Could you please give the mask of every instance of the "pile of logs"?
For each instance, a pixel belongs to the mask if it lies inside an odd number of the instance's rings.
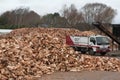
[[[111,71],[120,71],[120,60],[116,58],[102,57],[97,57],[86,55],[81,54],[78,52],[73,50],[72,48],[65,44],[65,36],[68,35],[74,35],[87,36],[93,34],[93,32],[89,32],[88,30],[87,34],[84,33],[74,29],[66,29],[60,28],[62,29],[52,28],[22,28],[24,29],[19,29],[15,30],[8,34],[4,37],[1,37],[0,42],[0,79],[3,80],[27,80],[32,80],[33,77],[40,77],[44,74],[50,74],[56,71],[78,71],[87,70],[92,71],[92,70]]]

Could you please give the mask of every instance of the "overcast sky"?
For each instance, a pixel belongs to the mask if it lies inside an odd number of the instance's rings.
[[[85,5],[85,4],[90,3],[94,3],[96,2],[106,4],[108,6],[112,7],[112,8],[117,10],[117,14],[113,23],[119,23],[120,25],[120,0],[0,0],[0,14],[8,10],[17,9],[15,8],[24,7],[29,7],[31,11],[32,10],[33,10],[39,14],[42,15],[49,13],[60,12],[60,9],[61,11],[63,5],[66,4],[68,6],[72,5],[70,4],[75,4],[75,6],[79,9]]]

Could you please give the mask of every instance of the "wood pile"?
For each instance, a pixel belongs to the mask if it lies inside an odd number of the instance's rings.
[[[112,71],[120,71],[120,60],[116,58],[102,57],[95,57],[87,55],[83,55],[72,49],[72,48],[65,44],[65,36],[68,35],[83,35],[83,33],[77,30],[73,29],[66,29],[48,28],[22,28],[24,29],[19,29],[15,30],[9,34],[4,37],[3,36],[0,40],[0,79],[3,80],[33,80],[34,77],[40,77],[44,74],[50,74],[56,71],[78,71],[87,70],[91,71],[93,70]]]

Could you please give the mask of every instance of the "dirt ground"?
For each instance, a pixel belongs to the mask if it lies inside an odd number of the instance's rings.
[[[120,72],[116,72],[102,71],[83,71],[79,72],[56,72],[50,75],[44,75],[40,78],[37,80],[120,80]],[[110,57],[115,57],[120,59],[120,51],[114,51],[109,53],[105,56]]]
[[[50,75],[46,75],[42,76],[39,80],[120,80],[120,72],[112,72],[98,71],[91,71],[93,72],[86,71],[82,71],[80,72],[56,72]]]

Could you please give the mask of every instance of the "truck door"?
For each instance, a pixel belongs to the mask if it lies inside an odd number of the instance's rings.
[[[90,37],[90,43],[91,45],[95,45],[96,43],[96,41],[94,37]]]

